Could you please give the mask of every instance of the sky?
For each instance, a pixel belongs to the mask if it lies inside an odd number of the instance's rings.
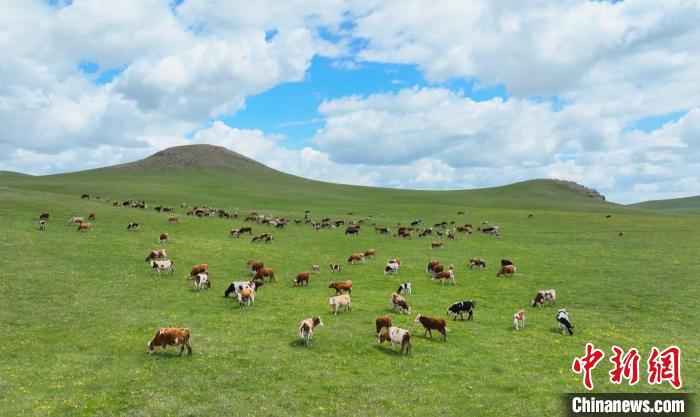
[[[596,188],[611,201],[622,203],[700,195],[700,0],[623,1],[357,0],[259,0],[254,3],[231,0],[0,0],[0,169],[40,175],[81,170],[137,160],[170,146],[205,143],[224,146],[282,171],[323,181],[416,189],[458,189],[488,187],[536,178],[566,179]]]

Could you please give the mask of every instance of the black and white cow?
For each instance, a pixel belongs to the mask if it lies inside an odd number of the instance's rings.
[[[411,283],[401,283],[396,292],[401,295],[403,295],[404,291],[408,293],[408,294],[412,294],[412,288]]]
[[[398,274],[400,271],[400,264],[396,262],[388,262],[385,267],[384,275],[394,274]]]
[[[475,307],[475,301],[471,300],[464,300],[466,301],[457,302],[450,306],[447,311],[448,316],[453,315],[455,321],[459,315],[464,321],[463,314],[464,312],[468,312],[468,320],[473,320],[473,311]]]
[[[570,322],[569,315],[567,309],[559,309],[556,318],[558,324],[557,330],[562,333],[565,329],[572,336],[574,332],[574,328]]]
[[[224,297],[228,297],[232,293],[238,294],[241,291],[246,288],[251,288],[255,291],[264,284],[262,282],[254,281],[236,281],[238,282],[233,282],[229,285],[224,294]]]

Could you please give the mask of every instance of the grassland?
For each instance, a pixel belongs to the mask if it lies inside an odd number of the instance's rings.
[[[696,392],[700,375],[698,349],[700,217],[664,215],[588,200],[545,181],[536,181],[496,189],[465,192],[398,191],[317,183],[271,172],[101,170],[46,178],[0,174],[0,243],[1,275],[0,415],[131,416],[330,415],[500,415],[507,416],[560,415],[559,393],[582,391],[581,379],[570,371],[571,362],[589,340],[610,354],[610,345],[639,348],[645,360],[652,346],[679,345],[683,350],[683,391]],[[340,229],[317,231],[293,224],[275,233],[274,245],[251,245],[248,238],[228,239],[227,231],[243,222],[216,218],[188,218],[180,208],[181,224],[167,224],[166,215],[78,199],[84,191],[116,199],[143,198],[153,205],[206,204],[240,211],[257,210],[296,219],[308,208],[313,218],[361,218],[371,213],[378,224],[391,227],[421,217],[426,225],[443,220],[477,223],[486,220],[501,225],[503,239],[477,235],[446,243],[445,249],[431,252],[428,240],[399,241],[364,230],[359,237],[345,237]],[[329,271],[313,277],[309,288],[291,288],[292,277],[310,265],[344,261],[348,254],[373,247],[379,258],[364,265],[346,266],[337,278],[354,280],[353,312],[331,316],[327,306]],[[221,295],[228,282],[246,277],[245,259],[262,258],[278,271],[278,283],[262,286],[253,308],[242,309]],[[450,322],[447,342],[424,339],[414,314],[443,315],[452,302],[475,298],[477,305],[474,322]],[[146,344],[157,328],[170,324],[192,328],[194,355],[178,357],[173,349],[166,356],[146,354]],[[413,356],[401,356],[377,345],[372,322],[380,314],[390,314],[397,325],[413,330]],[[568,308],[577,331],[572,338],[555,333],[554,308],[530,309],[529,303],[536,290],[556,288],[560,306]],[[154,277],[143,260],[161,231],[170,231],[173,241],[164,245],[176,266],[173,276]],[[595,392],[671,392],[669,385],[614,386],[607,381],[608,359],[594,373]],[[492,266],[504,257],[515,260],[519,273],[515,279],[495,278],[495,270],[471,271],[464,265],[470,256],[484,257]],[[456,265],[456,287],[431,283],[423,269],[432,257]],[[389,299],[399,282],[412,282],[411,316],[392,314]],[[296,330],[300,320],[319,314],[327,325],[317,331],[311,349],[301,348]],[[214,288],[197,294],[185,277],[191,265],[208,262]],[[68,217],[97,212],[93,233],[78,233],[65,222]],[[382,275],[383,262],[396,256],[403,260],[401,276],[388,278]],[[515,333],[509,319],[518,308],[527,308],[526,329]],[[46,232],[36,231],[36,218],[41,211],[52,212]],[[129,221],[141,222],[142,230],[133,234],[124,230]]]

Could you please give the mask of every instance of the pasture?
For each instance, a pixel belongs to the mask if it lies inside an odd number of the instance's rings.
[[[331,185],[271,174],[258,177],[211,172],[159,173],[101,171],[49,177],[0,176],[0,246],[2,290],[0,364],[0,415],[143,416],[313,415],[317,416],[450,415],[560,415],[560,393],[584,391],[579,377],[571,372],[571,363],[589,341],[606,352],[606,359],[594,372],[595,392],[673,392],[669,385],[612,386],[607,376],[611,346],[636,347],[642,352],[641,377],[651,347],[681,346],[683,392],[696,392],[700,375],[696,335],[700,318],[700,263],[700,216],[665,215],[586,200],[548,184],[536,182],[473,192],[412,192]],[[420,217],[426,227],[443,220],[480,225],[485,219],[502,227],[501,240],[475,232],[435,250],[428,249],[433,238],[402,240],[374,233],[369,223],[392,228]],[[273,244],[250,244],[250,237],[228,238],[230,228],[244,226],[243,219],[197,218],[186,216],[180,202],[238,210],[241,216],[255,210],[291,220],[283,231],[253,224],[253,235],[269,231],[276,237]],[[252,307],[241,308],[222,294],[229,282],[250,277],[245,260],[262,259],[277,272],[277,283],[264,283]],[[449,320],[447,341],[424,339],[417,313],[447,318],[446,310],[454,301],[476,300],[474,321]],[[159,327],[180,326],[191,329],[193,355],[178,357],[176,349],[149,355],[145,346]],[[413,355],[403,356],[377,343],[373,320],[384,313],[413,336]],[[577,332],[571,337],[555,332],[556,307],[533,308],[529,305],[537,290],[556,288],[558,307],[567,307]],[[357,237],[345,237],[344,228],[314,231],[309,225],[294,225],[308,208],[312,219],[358,219],[373,215]],[[329,281],[352,279],[352,311],[333,316],[328,308]],[[150,250],[163,247],[174,264],[174,275],[155,276],[144,259]],[[431,282],[424,268],[431,258],[455,267],[456,286]],[[401,282],[412,282],[411,315],[393,313],[390,298]],[[208,262],[212,289],[196,292],[186,277],[192,265]],[[302,347],[297,330],[301,319],[319,314],[326,325],[316,329],[310,349]],[[148,210],[114,207],[111,202],[79,199],[81,192],[112,197],[112,201],[133,198],[147,200]],[[321,275],[311,275],[309,288],[292,288],[293,277],[313,264],[322,265]],[[96,212],[92,232],[78,233],[66,220]],[[500,258],[513,259],[519,271],[514,278],[495,278]],[[349,254],[374,248],[378,258],[356,265],[344,264]],[[400,275],[384,277],[383,266],[391,257],[403,260]],[[521,308],[528,312],[524,330],[514,332],[511,316]],[[155,213],[154,205],[174,206],[180,223],[168,224],[169,213]],[[36,230],[36,220],[43,210],[51,213],[46,232]],[[488,270],[468,270],[469,257],[485,258]],[[327,266],[331,261],[343,264],[342,272],[332,275]],[[161,232],[168,231],[172,241],[161,245],[156,240]],[[142,224],[138,233],[125,230],[130,220]]]

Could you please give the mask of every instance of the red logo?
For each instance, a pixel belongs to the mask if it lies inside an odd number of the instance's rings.
[[[593,344],[587,342],[586,347],[586,354],[579,358],[575,358],[572,365],[572,369],[575,373],[579,374],[583,373],[583,385],[589,390],[593,390],[592,375],[592,371],[605,355],[602,350],[594,348]]]
[[[680,362],[681,350],[676,346],[672,346],[660,352],[656,347],[653,347],[648,360],[648,380],[649,384],[660,384],[667,380],[675,389],[681,388],[682,384],[680,370]]]

